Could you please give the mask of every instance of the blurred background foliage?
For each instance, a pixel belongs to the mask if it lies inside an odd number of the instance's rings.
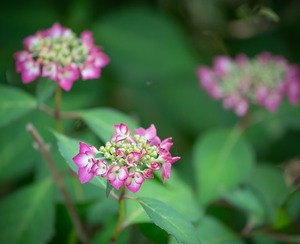
[[[211,65],[213,56],[223,54],[234,56],[241,52],[251,57],[263,51],[267,51],[284,56],[292,63],[300,64],[300,0],[281,1],[277,0],[142,0],[106,1],[67,0],[23,1],[14,0],[2,2],[0,11],[0,83],[6,87],[14,87],[34,96],[38,88],[38,81],[24,86],[15,70],[13,54],[22,49],[22,40],[38,30],[48,28],[56,21],[78,33],[87,29],[93,32],[96,44],[101,46],[112,62],[102,70],[101,80],[77,81],[70,92],[63,92],[63,111],[102,107],[112,107],[134,118],[141,126],[147,127],[154,122],[161,138],[172,136],[174,141],[173,154],[183,158],[174,165],[174,180],[166,183],[174,192],[167,198],[196,225],[200,238],[208,243],[280,243],[300,239],[300,196],[299,187],[300,171],[299,167],[300,149],[300,108],[283,103],[278,113],[272,114],[255,107],[251,111],[253,116],[260,121],[250,126],[240,138],[230,130],[240,121],[232,112],[223,110],[221,103],[211,99],[199,86],[195,70],[199,64]],[[33,122],[46,140],[51,143],[55,161],[62,172],[67,172],[67,166],[59,154],[54,137],[49,128],[54,127],[54,122],[49,116],[37,111],[31,111],[24,116],[0,128],[0,191],[1,203],[0,216],[8,209],[11,202],[22,201],[20,207],[25,210],[30,206],[31,191],[37,191],[42,187],[50,192],[53,188],[47,180],[49,173],[40,155],[32,146],[32,140],[25,130],[25,124]],[[91,233],[95,233],[93,243],[105,243],[108,239],[116,220],[117,207],[103,196],[103,192],[91,185],[84,185],[79,193],[76,179],[67,176],[65,180],[69,191]],[[46,203],[48,219],[52,223],[52,227],[46,219],[27,228],[37,228],[40,223],[43,229],[48,229],[40,240],[27,238],[15,243],[74,243],[76,239],[70,220],[58,192],[52,198],[47,194],[36,207],[36,212],[43,211],[39,205]],[[166,243],[168,239],[166,233],[150,223],[137,220],[132,230],[125,229],[121,237],[124,243],[130,242],[133,234],[139,237],[142,243]],[[65,120],[66,135],[100,145],[100,141],[83,120]],[[191,209],[184,209],[185,201],[194,198],[191,202]],[[29,187],[21,197],[17,191],[24,187]],[[29,184],[42,179],[46,179],[34,187]],[[48,105],[53,106],[53,98],[45,100]],[[165,194],[165,189],[156,188],[158,193]],[[227,155],[221,154],[230,143]],[[181,179],[181,185],[176,187],[176,179]],[[8,224],[0,220],[1,229]],[[55,202],[55,212],[52,206],[49,202]]]

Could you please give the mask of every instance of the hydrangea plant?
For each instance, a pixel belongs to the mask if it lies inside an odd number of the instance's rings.
[[[156,128],[152,123],[148,129],[141,128],[135,129],[135,134],[131,135],[128,126],[124,122],[114,126],[115,133],[107,143],[98,150],[93,146],[80,142],[79,153],[73,157],[73,161],[78,167],[78,175],[81,183],[85,183],[89,181],[94,177],[105,177],[115,189],[119,189],[122,185],[126,185],[129,190],[134,193],[138,191],[145,180],[154,177],[153,171],[162,170],[162,181],[165,182],[165,178],[170,179],[171,165],[180,159],[180,157],[173,157],[169,151],[173,144],[171,138],[164,139],[163,142],[156,134]]]
[[[287,95],[289,100],[292,104],[297,104],[300,91],[300,71],[298,66],[290,64],[285,58],[279,56],[275,56],[267,52],[265,52],[252,59],[247,58],[245,55],[241,54],[234,59],[227,56],[217,56],[214,60],[212,69],[202,64],[198,69],[198,75],[201,86],[205,89],[210,96],[215,99],[222,99],[224,109],[233,109],[238,116],[244,116],[247,112],[250,104],[256,104],[266,108],[270,111],[276,111],[284,96]]]
[[[71,30],[61,26],[58,22],[48,29],[38,31],[33,35],[24,39],[24,50],[15,53],[14,57],[16,61],[16,68],[17,72],[21,73],[23,83],[29,83],[39,77],[46,77],[57,82],[60,87],[66,91],[70,90],[74,82],[81,77],[83,80],[99,78],[101,74],[101,69],[109,62],[109,58],[105,55],[100,47],[95,45],[91,31],[85,31],[81,33],[80,38]]]

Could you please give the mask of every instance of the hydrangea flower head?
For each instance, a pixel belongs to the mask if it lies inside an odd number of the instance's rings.
[[[21,75],[23,83],[29,83],[39,77],[47,77],[52,80],[55,80],[62,89],[69,91],[75,81],[81,77],[83,80],[99,78],[100,77],[101,69],[109,62],[109,58],[102,52],[101,48],[95,45],[93,40],[92,33],[88,31],[82,32],[80,37],[78,37],[69,29],[63,27],[56,22],[53,26],[46,30],[42,30],[31,36],[24,39],[24,50],[15,53],[14,57],[16,61],[16,69]]]
[[[295,104],[298,102],[298,98],[300,94],[300,71],[299,67],[289,64],[282,56],[275,56],[269,53],[265,52],[252,59],[248,59],[245,55],[240,54],[235,59],[225,56],[219,56],[214,59],[213,67],[200,66],[198,69],[198,76],[201,85],[213,99],[223,99],[223,107],[226,109],[233,109],[238,116],[245,116],[251,103],[260,105],[270,111],[276,111],[284,96],[287,95],[290,103]]]
[[[130,130],[126,124],[122,123],[114,126],[115,132],[107,143],[98,150],[94,146],[90,146],[80,141],[79,149],[79,153],[72,158],[78,169],[78,175],[81,183],[85,183],[93,179],[93,177],[101,177],[106,178],[113,187],[117,189],[124,185],[128,188],[128,190],[134,193],[139,190],[146,179],[150,179],[154,177],[153,172],[161,170],[163,183],[170,178],[172,164],[179,160],[181,157],[173,157],[169,151],[173,145],[172,138],[167,138],[162,141],[156,134],[156,128],[152,123],[148,129],[141,128],[135,129],[135,134],[131,134]]]

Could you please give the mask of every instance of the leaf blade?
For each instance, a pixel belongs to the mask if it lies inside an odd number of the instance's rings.
[[[1,229],[0,236],[0,243],[29,243],[36,244],[48,242],[54,233],[54,207],[53,184],[50,179],[47,179],[29,186],[18,191],[9,196],[0,203],[0,215],[1,213],[0,224]],[[38,226],[39,231],[36,231]]]
[[[197,141],[194,147],[194,164],[198,189],[198,197],[201,204],[205,205],[217,199],[226,191],[234,189],[251,171],[254,165],[254,157],[251,149],[244,139],[242,138],[240,133],[234,130],[233,131],[223,130],[210,131]]]
[[[88,110],[78,112],[84,121],[88,126],[101,140],[105,142],[109,140],[114,133],[114,124],[125,123],[131,130],[138,127],[137,123],[131,118],[125,114],[118,111],[114,109],[108,108],[98,108],[94,109]]]
[[[36,102],[34,98],[28,94],[21,90],[12,87],[0,85],[0,126],[4,126],[6,125],[10,122],[15,120],[21,116],[29,112],[35,108],[36,106]]]
[[[183,243],[188,243],[190,244],[195,243],[200,243],[195,230],[194,226],[175,210],[163,202],[158,200],[146,197],[138,198],[138,201],[146,212],[151,220],[157,225],[175,237],[179,241]]]

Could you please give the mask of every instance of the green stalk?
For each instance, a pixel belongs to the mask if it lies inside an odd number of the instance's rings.
[[[119,235],[123,228],[123,223],[125,215],[125,197],[124,199],[125,193],[125,186],[122,186],[121,191],[118,202],[119,202],[119,215],[116,227],[113,233],[111,240],[111,244],[116,243],[116,241]]]
[[[57,85],[55,92],[55,108],[54,112],[55,126],[57,132],[63,133],[63,130],[61,118],[61,98],[62,94],[61,89],[59,85]]]

